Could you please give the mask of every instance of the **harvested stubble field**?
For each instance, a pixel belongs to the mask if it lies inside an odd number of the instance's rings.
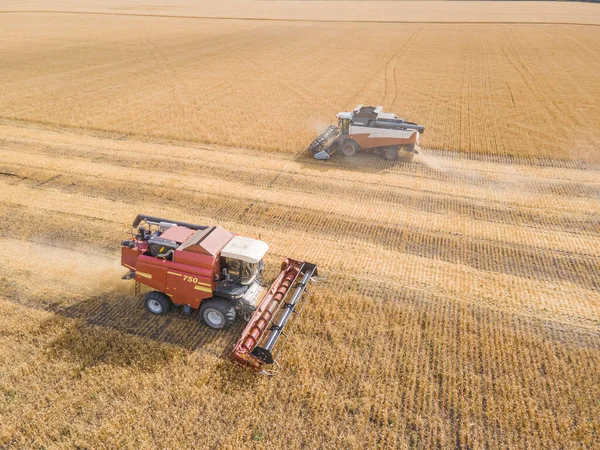
[[[599,66],[600,28],[566,26],[386,24],[348,24],[226,22],[136,17],[19,15],[10,19],[0,14],[0,107],[0,240],[4,256],[0,269],[0,435],[1,448],[241,448],[376,448],[592,448],[600,436],[600,164],[597,150],[599,86],[592,82]],[[225,227],[270,243],[267,278],[272,279],[282,257],[291,256],[317,263],[327,278],[314,293],[284,354],[284,369],[276,378],[259,377],[233,364],[227,357],[244,324],[220,333],[199,326],[194,316],[150,317],[118,264],[118,245],[138,212]],[[368,155],[319,163],[308,158],[303,149],[322,121],[362,100],[383,104],[427,125],[425,155],[412,164],[393,164]],[[343,37],[358,26],[362,35]]]

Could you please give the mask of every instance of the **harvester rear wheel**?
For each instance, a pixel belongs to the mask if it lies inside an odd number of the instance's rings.
[[[394,161],[398,159],[398,148],[396,147],[389,147],[385,149],[383,153],[384,158],[389,161]]]
[[[234,322],[236,315],[235,307],[231,303],[224,299],[217,298],[213,298],[204,301],[200,308],[200,316],[202,321],[211,328],[216,329],[222,329],[230,327]]]
[[[345,141],[342,147],[342,153],[346,156],[353,156],[357,154],[359,150],[359,146],[358,143],[352,140],[348,140],[346,141]]]
[[[170,312],[173,304],[169,297],[165,294],[157,291],[150,291],[145,297],[145,303],[147,308],[151,313],[159,315],[164,315]]]

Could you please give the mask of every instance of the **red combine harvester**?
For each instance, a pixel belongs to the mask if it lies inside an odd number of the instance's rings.
[[[233,360],[267,374],[275,374],[280,366],[277,357],[291,332],[310,292],[307,288],[310,283],[316,283],[318,274],[316,265],[291,259],[284,260],[278,277],[268,289],[262,285],[263,258],[269,248],[266,243],[258,240],[237,236],[219,226],[202,226],[144,215],[138,215],[132,224],[137,234],[129,240],[122,241],[121,254],[121,264],[131,271],[123,279],[135,279],[137,294],[140,283],[155,289],[144,296],[146,307],[151,313],[160,315],[167,314],[174,305],[182,305],[184,313],[189,314],[192,309],[199,309],[200,319],[211,328],[222,329],[231,326],[238,314],[248,323],[232,353]]]

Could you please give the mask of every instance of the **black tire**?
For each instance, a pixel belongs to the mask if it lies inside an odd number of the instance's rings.
[[[353,156],[357,154],[359,150],[359,146],[358,143],[352,140],[346,140],[343,144],[341,149],[343,154],[348,157],[349,157]]]
[[[398,148],[396,147],[389,147],[384,149],[383,154],[384,158],[389,161],[394,161],[398,159]]]
[[[156,291],[150,291],[145,297],[145,303],[148,310],[152,313],[158,315],[165,315],[169,313],[173,305],[172,301],[166,294]]]
[[[234,322],[236,315],[235,307],[228,300],[217,298],[213,298],[204,301],[200,308],[200,320],[209,327],[215,329],[220,329],[229,328]]]

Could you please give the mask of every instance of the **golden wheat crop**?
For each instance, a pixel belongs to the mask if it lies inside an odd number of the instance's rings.
[[[600,427],[600,192],[598,83],[600,28],[575,26],[326,23],[263,21],[223,21],[103,15],[0,14],[0,249],[0,448],[594,448]],[[219,224],[239,234],[268,241],[267,279],[273,279],[283,256],[315,262],[327,278],[318,284],[285,350],[282,371],[275,379],[258,376],[230,362],[228,355],[244,325],[218,332],[199,325],[196,315],[150,316],[119,265],[119,246],[133,217],[140,212],[205,224]],[[303,151],[314,132],[340,110],[361,102],[378,103],[427,125],[425,151],[411,164],[392,163],[368,154],[316,163]],[[169,8],[158,1],[155,10],[134,2],[133,13],[163,13]],[[110,14],[123,5],[112,1],[91,6]],[[197,10],[190,2],[180,1],[181,16]],[[207,6],[212,15],[227,13],[217,3]]]
[[[600,82],[600,28],[596,26],[564,25],[334,23],[218,20],[78,14],[4,14],[0,14],[0,54],[4,65],[0,75],[0,112],[1,117],[135,134],[290,152],[300,151],[341,110],[351,109],[359,103],[376,104],[425,125],[424,145],[431,148],[532,157],[573,158],[598,161],[597,143],[600,139]]]

